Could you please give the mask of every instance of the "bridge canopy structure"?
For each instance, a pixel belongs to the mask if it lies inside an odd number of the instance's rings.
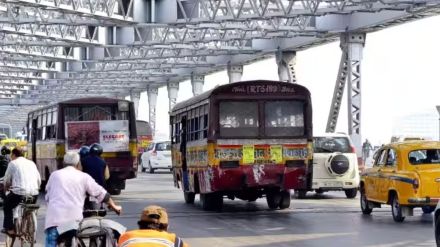
[[[39,106],[73,98],[96,96],[123,97],[130,95],[135,98],[143,91],[148,91],[150,107],[154,107],[158,87],[168,86],[171,105],[175,103],[179,82],[189,79],[203,83],[203,76],[227,68],[232,82],[240,77],[240,66],[278,54],[280,67],[290,62],[283,63],[286,54],[340,39],[345,34],[363,34],[440,13],[440,0],[237,0],[0,0],[0,122],[23,125],[28,111]],[[194,94],[200,93],[200,84],[193,83]],[[288,80],[295,82],[292,68]]]

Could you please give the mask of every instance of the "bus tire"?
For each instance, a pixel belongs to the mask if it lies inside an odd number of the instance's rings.
[[[306,198],[307,190],[295,190],[295,195],[297,199],[304,199]]]
[[[279,207],[280,209],[284,209],[289,208],[291,203],[291,198],[290,193],[291,192],[284,190],[280,192],[280,200]]]
[[[214,193],[214,210],[218,211],[218,212],[222,211],[223,205],[223,194],[219,193]]]
[[[219,193],[209,193],[205,194],[200,194],[200,200],[203,210],[210,211],[216,210],[217,211],[221,211],[221,210],[223,206],[223,195]]]
[[[211,209],[212,208],[211,203],[212,205],[212,200],[210,196],[210,194],[200,194],[200,202],[203,210],[207,211]]]
[[[269,209],[273,209],[272,210],[276,209],[280,206],[281,198],[281,193],[276,191],[271,191],[267,193],[266,198]]]
[[[184,199],[186,204],[193,204],[195,200],[195,193],[193,192],[184,192]]]

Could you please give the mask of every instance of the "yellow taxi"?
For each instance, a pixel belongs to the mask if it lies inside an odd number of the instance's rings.
[[[440,142],[418,140],[420,141],[409,141],[394,143],[381,147],[375,154],[373,167],[368,169],[361,174],[360,190],[361,194],[360,201],[361,209],[364,214],[371,214],[374,207],[379,207],[383,204],[390,204],[394,221],[399,222],[404,221],[405,217],[413,215],[413,209],[421,206],[424,213],[430,213],[434,210],[436,205],[440,198]]]

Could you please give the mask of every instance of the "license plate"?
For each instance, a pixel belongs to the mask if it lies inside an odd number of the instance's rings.
[[[332,181],[330,182],[324,182],[324,186],[327,187],[342,187],[342,183],[338,181]]]

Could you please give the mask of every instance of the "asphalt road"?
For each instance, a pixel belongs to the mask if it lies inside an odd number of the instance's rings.
[[[422,215],[421,210],[416,210],[414,217],[407,218],[404,223],[395,223],[392,218],[389,206],[374,210],[372,216],[362,216],[359,207],[359,198],[346,200],[344,192],[333,192],[318,196],[313,193],[308,194],[308,198],[303,200],[292,199],[291,209],[274,211],[268,210],[264,197],[252,203],[237,200],[233,201],[225,199],[224,212],[206,212],[201,209],[197,196],[195,205],[185,205],[181,191],[173,187],[172,177],[168,172],[152,174],[139,174],[138,178],[128,182],[126,190],[119,196],[115,197],[116,201],[123,206],[123,215],[119,216],[109,213],[108,218],[115,220],[131,229],[135,228],[141,209],[150,204],[156,204],[164,207],[168,210],[170,218],[170,231],[178,233],[191,247],[224,247],[248,247],[281,246],[290,247],[295,246],[304,247],[327,246],[373,246],[377,247],[424,246],[435,246],[431,215]],[[44,246],[44,235],[42,227],[44,223],[45,209],[44,204],[38,213],[38,246]],[[4,236],[0,236],[0,242],[4,242]]]

